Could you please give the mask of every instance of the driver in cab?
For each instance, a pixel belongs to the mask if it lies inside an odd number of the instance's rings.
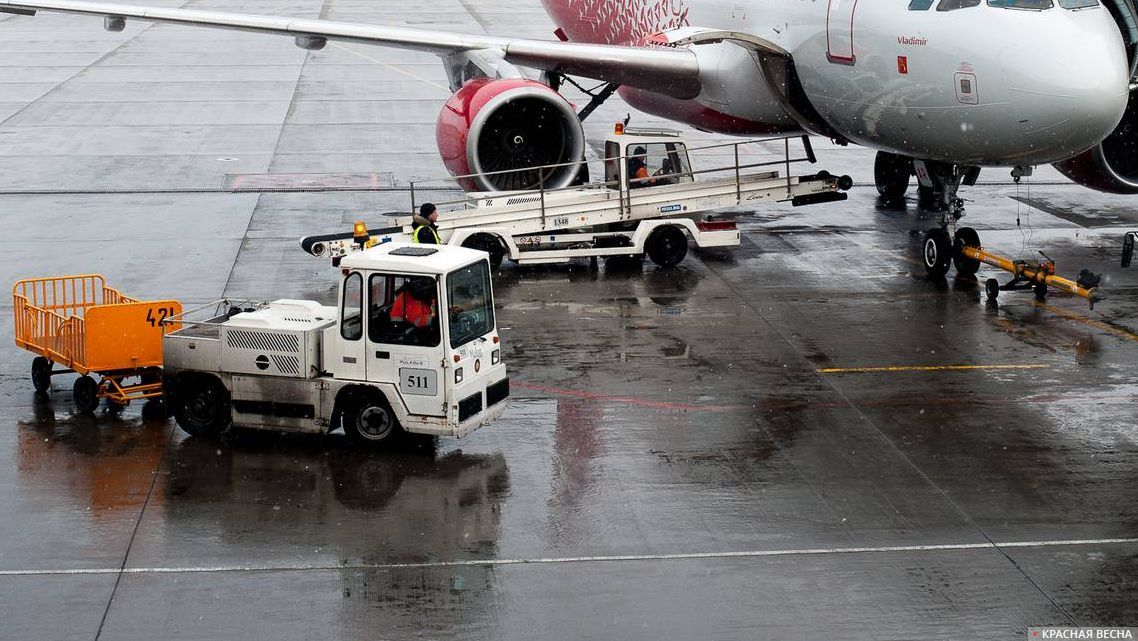
[[[429,278],[414,278],[402,287],[397,294],[391,306],[389,316],[393,323],[399,322],[409,324],[418,329],[426,328],[432,325],[437,316],[437,294],[434,280]]]

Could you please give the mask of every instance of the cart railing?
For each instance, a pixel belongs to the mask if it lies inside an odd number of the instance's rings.
[[[115,289],[107,286],[103,276],[96,274],[26,279],[17,282],[13,288],[15,335],[17,345],[68,367],[74,367],[76,357],[85,353],[85,325],[83,316],[88,309],[97,305],[138,302]]]

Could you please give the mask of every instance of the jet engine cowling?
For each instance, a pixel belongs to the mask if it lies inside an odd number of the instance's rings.
[[[571,104],[547,85],[527,79],[496,79],[480,78],[469,81],[447,101],[437,119],[436,134],[439,151],[448,170],[466,191],[506,191],[564,187],[573,183],[584,157],[585,141],[582,126]],[[570,163],[544,170],[538,167]]]
[[[1111,193],[1128,194],[1138,193],[1138,95],[1132,95],[1121,123],[1105,140],[1095,147],[1075,157],[1053,165],[1062,173],[1075,182],[1094,189]]]

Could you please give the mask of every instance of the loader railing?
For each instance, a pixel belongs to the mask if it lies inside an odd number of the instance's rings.
[[[689,166],[688,170],[638,179],[629,179],[627,184],[620,178],[581,185],[546,189],[544,183],[548,170],[585,165],[586,160],[441,178],[413,180],[409,182],[410,208],[412,214],[418,213],[417,191],[424,191],[423,183],[458,182],[483,177],[538,170],[539,182],[538,188],[508,192],[510,199],[532,197],[540,202],[541,214],[544,219],[547,194],[579,190],[585,187],[597,189],[613,189],[619,192],[619,205],[623,216],[631,207],[632,185],[667,179],[694,181],[696,176],[714,174],[729,174],[734,180],[737,199],[742,200],[742,184],[751,176],[743,171],[778,166],[784,168],[788,196],[793,186],[791,172],[792,164],[804,162],[817,162],[808,136],[792,135],[766,138],[752,139],[685,148],[690,165],[692,152],[705,152],[713,150],[725,150],[735,161],[731,164],[699,170]],[[741,150],[744,146],[767,145],[780,142],[782,157],[776,160],[741,163]],[[483,192],[453,200],[431,201],[441,210],[466,208],[491,195]],[[631,154],[601,159],[602,164],[619,163],[617,176],[621,175],[620,167],[626,167]],[[791,157],[791,140],[802,140],[803,156]]]

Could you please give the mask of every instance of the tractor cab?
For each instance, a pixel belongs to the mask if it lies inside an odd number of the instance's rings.
[[[608,188],[623,191],[655,186],[694,182],[686,144],[677,130],[626,127],[618,123],[606,141],[605,154],[605,183]]]

